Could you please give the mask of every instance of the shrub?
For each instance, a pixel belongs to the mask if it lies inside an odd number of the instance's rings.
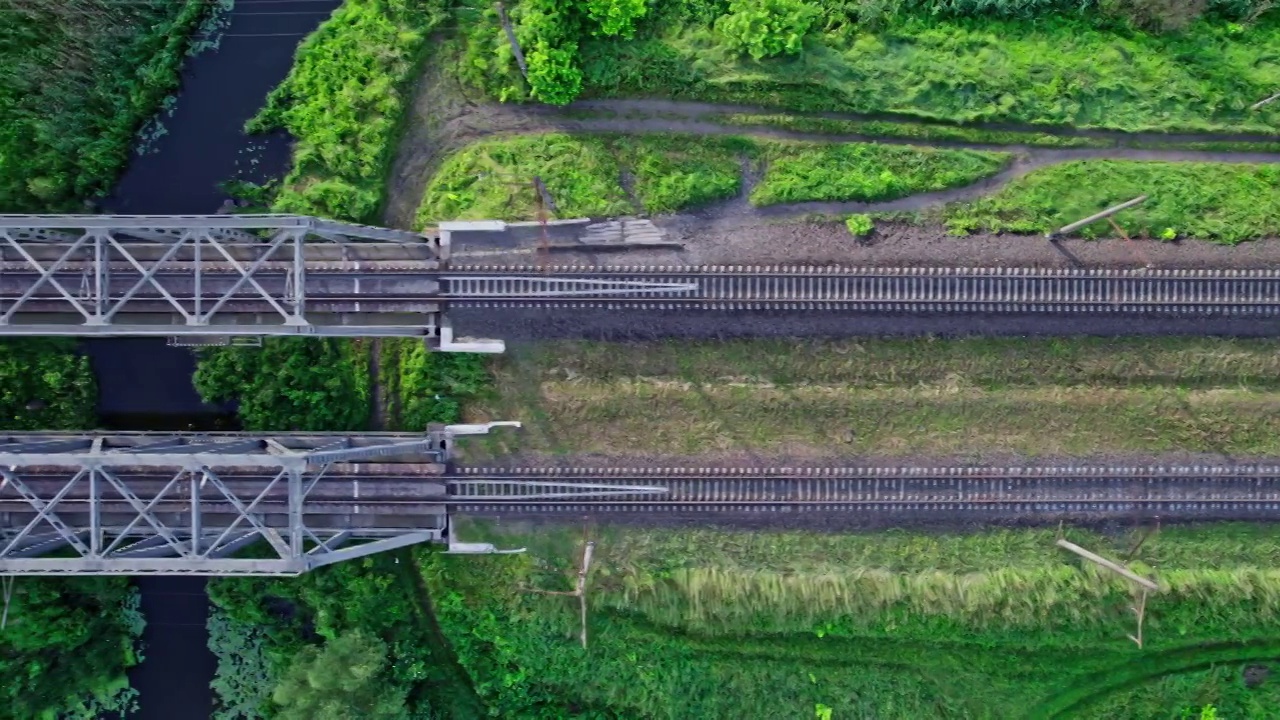
[[[1099,4],[1104,13],[1126,19],[1139,27],[1160,31],[1178,30],[1186,27],[1199,18],[1205,11],[1208,5],[1208,0],[1100,0]]]
[[[865,214],[853,214],[848,216],[845,223],[847,228],[851,235],[855,237],[861,238],[869,236],[874,231],[874,222],[871,217]]]
[[[635,23],[647,14],[648,8],[646,0],[585,0],[585,8],[590,19],[599,25],[598,34],[609,36],[619,36],[625,39],[633,38],[635,31]]]
[[[725,39],[730,48],[758,60],[783,54],[797,54],[801,51],[804,39],[821,13],[818,8],[801,0],[732,0],[729,13],[716,21],[715,28]]]
[[[542,42],[527,56],[528,78],[533,96],[543,102],[553,105],[565,105],[573,101],[582,90],[582,71],[576,64],[576,45],[566,47],[551,47]]]

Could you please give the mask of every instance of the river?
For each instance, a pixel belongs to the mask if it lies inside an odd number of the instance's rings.
[[[269,91],[288,74],[297,44],[338,6],[341,0],[239,0],[218,49],[206,51],[186,60],[178,100],[172,115],[161,120],[167,130],[144,155],[135,156],[100,211],[119,214],[209,214],[217,211],[225,199],[217,184],[233,178],[260,181],[286,171],[290,148],[287,136],[247,137],[241,132],[245,122],[260,109]],[[207,720],[213,711],[211,684],[216,660],[207,647],[208,601],[203,577],[155,577],[138,579],[147,626],[143,637],[145,660],[130,672],[130,683],[140,692],[138,720]],[[190,381],[196,363],[191,350],[167,346],[165,339],[95,339],[85,343],[99,386],[98,412],[104,427],[115,430],[233,429],[233,409],[209,406],[201,401]]]

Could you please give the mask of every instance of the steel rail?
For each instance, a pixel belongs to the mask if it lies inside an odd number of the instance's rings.
[[[982,512],[1006,515],[1109,515],[1138,512],[1193,516],[1280,517],[1280,466],[1242,466],[961,468],[567,468],[461,468],[445,479],[451,487],[446,504],[455,512],[488,514],[655,513],[719,513],[822,512],[878,514]],[[527,495],[527,487],[540,482],[559,487],[575,480],[600,486],[662,486],[664,493],[620,493],[615,497],[538,498]],[[509,500],[508,484],[526,488],[525,495]]]
[[[484,265],[455,266],[436,275],[442,298],[452,307],[584,307],[654,309],[848,309],[886,312],[987,312],[1232,314],[1262,316],[1280,315],[1280,272],[1268,270],[1147,270],[1019,268],[885,268],[782,266],[641,266],[610,268],[553,267],[541,272],[533,268]],[[594,291],[582,283],[597,283]]]

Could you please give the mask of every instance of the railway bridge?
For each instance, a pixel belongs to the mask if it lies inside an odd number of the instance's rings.
[[[1280,313],[1280,270],[1055,269],[1030,267],[974,268],[888,268],[788,266],[646,266],[614,267],[458,264],[450,259],[451,238],[457,233],[501,231],[503,222],[445,223],[423,234],[291,215],[142,216],[79,215],[0,215],[0,335],[166,336],[194,344],[275,335],[422,337],[434,350],[502,353],[502,340],[469,339],[456,335],[447,311],[457,307],[624,308],[653,311],[781,310],[872,313],[1015,313],[1095,315],[1273,317]]]
[[[421,542],[445,543],[454,552],[490,552],[493,547],[463,543],[453,534],[451,518],[457,512],[544,516],[591,514],[829,519],[866,523],[971,520],[1021,521],[1150,516],[1177,519],[1274,518],[1280,510],[1280,466],[935,468],[480,468],[459,466],[452,456],[455,439],[511,423],[441,426],[420,434],[20,433],[0,436],[0,575],[198,574],[203,575],[295,575],[327,564]],[[421,234],[290,215],[144,216],[0,215],[0,336],[166,336],[190,343],[279,335],[417,337],[440,351],[503,352],[503,341],[456,337],[447,312],[456,307],[616,308],[649,311],[779,310],[874,313],[1008,313],[1275,317],[1280,313],[1280,272],[999,268],[883,268],[778,266],[639,266],[627,267],[464,265],[450,260],[451,234],[502,230],[502,223],[454,223]]]

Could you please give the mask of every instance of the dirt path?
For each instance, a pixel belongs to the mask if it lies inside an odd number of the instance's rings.
[[[928,141],[860,135],[802,132],[757,125],[727,125],[712,119],[733,114],[778,114],[774,109],[658,100],[599,100],[578,102],[564,108],[536,105],[497,104],[472,96],[443,68],[434,66],[424,74],[415,92],[409,129],[402,138],[394,167],[386,216],[391,225],[409,227],[428,180],[444,156],[455,149],[482,137],[503,134],[553,131],[640,134],[671,133],[712,136],[745,135],[763,138],[826,142],[861,142],[1002,151],[1013,153],[1017,160],[1002,173],[978,184],[951,191],[918,195],[884,203],[802,203],[757,209],[760,215],[774,217],[822,212],[915,210],[951,201],[972,199],[1036,169],[1072,160],[1117,159],[1178,162],[1280,163],[1280,153],[1139,148],[1133,145],[1160,143],[1243,142],[1280,141],[1280,136],[1191,134],[1126,133],[1029,126],[982,125],[975,128],[1003,131],[1024,131],[1068,137],[1079,136],[1112,141],[1117,145],[1105,148],[1056,148],[947,141]],[[807,117],[847,120],[886,120],[859,115],[826,113]]]
[[[1145,134],[1002,125],[979,126],[990,130],[1012,130],[1113,140],[1115,148],[1056,148],[952,142],[918,142],[844,134],[805,133],[769,127],[723,125],[706,118],[731,114],[777,114],[762,108],[655,100],[600,100],[579,102],[565,108],[531,105],[504,105],[469,96],[444,68],[433,67],[423,76],[414,98],[413,114],[393,167],[385,220],[392,226],[410,227],[428,180],[447,153],[483,137],[510,133],[548,132],[683,133],[699,135],[747,135],[766,138],[831,142],[863,142],[956,147],[1011,152],[1015,158],[1002,172],[964,187],[881,202],[810,202],[754,207],[747,198],[756,180],[744,164],[743,190],[734,198],[675,215],[655,218],[655,222],[686,247],[683,252],[649,251],[587,258],[603,264],[666,263],[847,263],[873,265],[985,265],[1208,267],[1271,268],[1280,263],[1280,238],[1227,247],[1199,241],[1171,243],[1113,240],[1091,241],[1072,239],[1050,244],[1039,237],[986,234],[955,238],[937,224],[878,223],[874,237],[862,242],[852,239],[840,223],[814,219],[857,212],[914,212],[981,197],[1034,170],[1071,160],[1116,159],[1175,162],[1280,163],[1280,153],[1136,148],[1132,144],[1228,141],[1280,141],[1280,137],[1247,135]],[[886,119],[828,113],[812,117],[855,120]],[[514,254],[511,263],[528,259]]]

